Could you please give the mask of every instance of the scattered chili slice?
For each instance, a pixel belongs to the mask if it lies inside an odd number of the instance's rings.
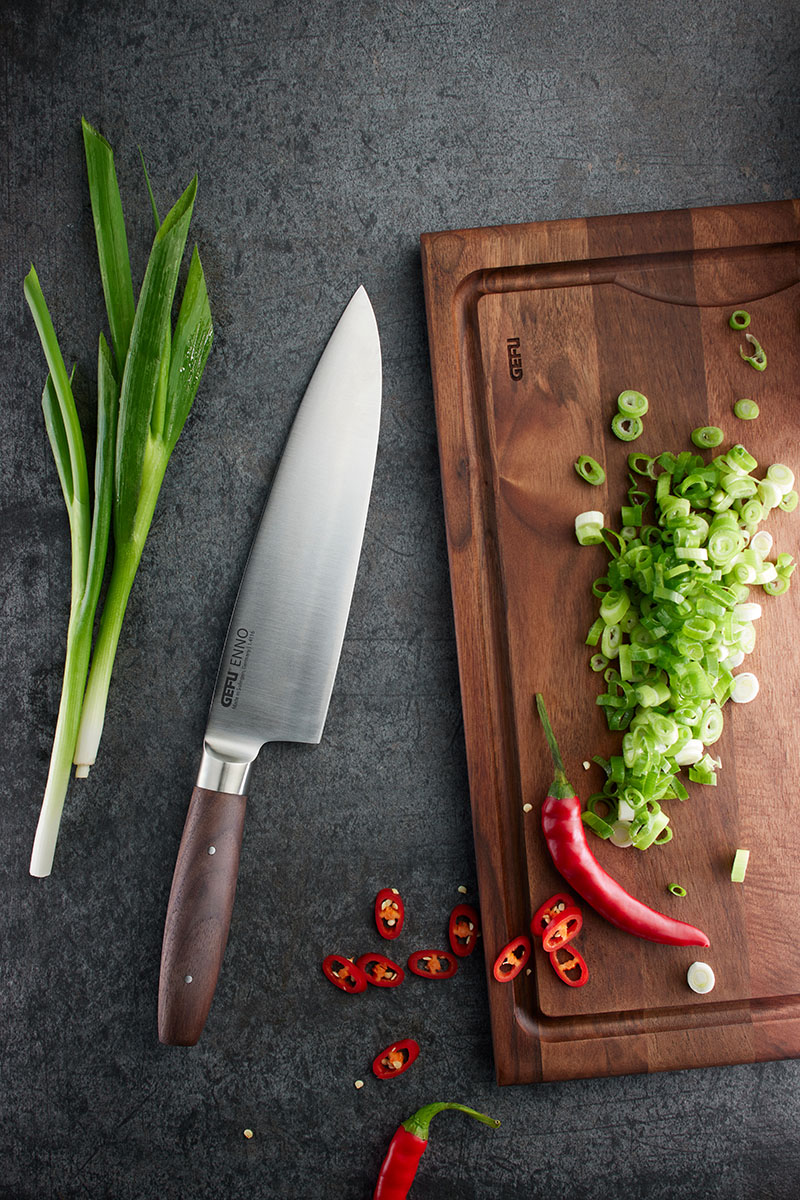
[[[475,948],[480,931],[480,921],[478,913],[472,906],[465,904],[460,904],[453,909],[450,915],[448,926],[448,936],[451,949],[457,957],[467,957]]]
[[[544,932],[542,941],[543,949],[549,953],[573,940],[581,930],[583,923],[582,914],[578,908],[574,907],[565,910],[560,917],[553,921]]]
[[[541,936],[552,921],[563,913],[565,909],[577,907],[572,897],[564,893],[557,893],[546,900],[535,913],[531,923],[531,931],[534,936]]]
[[[457,972],[458,964],[456,957],[448,951],[428,949],[414,952],[408,959],[408,969],[418,977],[441,980],[450,978]]]
[[[549,954],[550,961],[558,977],[567,985],[573,987],[582,987],[588,982],[589,974],[587,965],[581,954],[571,945],[570,948],[562,947]]]
[[[329,981],[347,993],[354,994],[363,992],[367,986],[367,978],[363,970],[360,966],[344,956],[332,954],[324,959],[322,965],[323,972]]]
[[[375,920],[378,931],[383,938],[390,940],[397,938],[402,930],[405,913],[404,904],[400,895],[396,889],[388,887],[380,890],[376,898],[374,909]]]
[[[380,1052],[375,1058],[372,1065],[373,1072],[380,1079],[390,1079],[405,1072],[416,1060],[419,1054],[420,1047],[414,1039],[408,1038],[393,1043]]]
[[[402,968],[384,955],[377,953],[365,953],[357,960],[356,964],[364,973],[368,983],[378,987],[389,988],[398,986],[403,981],[405,974]]]
[[[508,982],[516,978],[526,964],[531,954],[531,941],[526,935],[521,935],[507,944],[496,958],[493,969],[494,978],[500,982]]]

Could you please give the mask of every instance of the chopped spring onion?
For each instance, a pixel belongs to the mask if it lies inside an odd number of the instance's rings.
[[[587,455],[580,455],[575,464],[575,469],[579,476],[587,482],[593,485],[600,485],[604,482],[606,477],[605,472],[601,465],[592,457]]]
[[[753,353],[748,356],[740,345],[740,355],[744,361],[748,362],[753,368],[759,371],[765,370],[767,363],[767,359],[766,354],[759,342],[752,334],[746,333],[745,338],[753,348]]]
[[[713,426],[695,428],[691,434],[691,440],[698,448],[714,448],[722,443],[723,437],[723,433],[720,428]]]
[[[603,513],[595,510],[590,510],[577,515],[575,519],[575,534],[580,545],[593,545],[603,543],[603,530],[605,522]]]
[[[96,454],[94,516],[90,526],[85,452],[69,380],[34,270],[25,280],[25,290],[50,370],[43,398],[45,420],[69,513],[72,545],[72,604],[62,698],[48,778],[29,869],[36,876],[50,875],[72,760],[78,765],[77,776],[85,775],[95,758],[122,619],[150,525],[167,463],[192,405],[211,345],[212,329],[204,276],[195,247],[173,332],[170,318],[197,188],[195,177],[161,224],[156,217],[156,233],[137,305],[134,301],[128,246],[112,150],[102,135],[83,120],[82,127],[100,271],[114,356],[101,336],[98,372],[98,445]],[[109,525],[114,531],[114,559],[87,684],[93,620],[103,574]]]
[[[730,328],[741,331],[748,327],[751,319],[749,313],[745,310],[735,310],[731,315],[729,319],[729,324]]]
[[[651,472],[631,476],[641,523],[634,526],[623,516],[622,534],[600,524],[602,513],[583,514],[601,537],[610,557],[603,574],[592,586],[600,610],[585,641],[594,648],[591,665],[607,686],[596,699],[603,710],[609,730],[622,734],[621,753],[595,760],[607,775],[601,794],[587,802],[588,827],[615,843],[642,848],[670,840],[672,832],[661,803],[689,797],[680,773],[686,769],[690,781],[713,787],[722,764],[707,751],[722,736],[724,706],[729,699],[744,700],[755,694],[751,673],[733,674],[754,647],[762,606],[750,599],[752,585],[777,595],[786,589],[796,564],[788,553],[768,562],[772,539],[758,524],[771,509],[750,492],[762,482],[755,479],[756,459],[738,443],[708,461],[693,451],[660,454],[654,460],[652,495],[639,489]],[[792,482],[785,468],[764,477],[776,491]]]
[[[740,883],[744,881],[750,854],[750,850],[738,848],[735,853],[731,870],[731,881]]]
[[[668,889],[670,893],[679,898],[686,898],[687,893],[686,889],[681,885],[674,883],[669,885]]]
[[[705,994],[711,991],[715,985],[715,976],[712,968],[708,964],[697,961],[691,964],[687,972],[687,982],[689,987],[697,994]]]
[[[781,492],[782,496],[787,494],[794,488],[795,478],[794,472],[788,467],[780,463],[774,463],[767,468],[766,479],[772,482]]]
[[[759,689],[759,682],[756,676],[751,672],[743,672],[734,677],[730,692],[730,699],[736,703],[746,703],[752,701],[758,693]]]
[[[751,420],[755,419],[759,416],[760,410],[758,404],[750,398],[742,398],[735,402],[733,411],[736,417],[743,420]]]
[[[642,434],[644,426],[640,416],[629,416],[621,412],[617,412],[612,419],[611,425],[612,431],[621,441],[632,441],[638,438]]]
[[[643,417],[647,412],[649,407],[649,403],[647,399],[641,392],[631,389],[627,389],[620,393],[617,399],[618,412],[626,416]]]

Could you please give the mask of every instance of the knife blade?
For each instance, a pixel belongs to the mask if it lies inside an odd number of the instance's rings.
[[[360,557],[377,451],[381,398],[381,352],[376,319],[364,286],[354,293],[324,349],[295,416],[244,571],[228,629],[209,712],[200,765],[179,848],[166,914],[159,981],[158,1040],[168,1045],[194,1045],[200,1037],[211,1005],[226,945],[233,907],[251,768],[263,745],[276,740],[316,744],[321,740],[338,665]]]

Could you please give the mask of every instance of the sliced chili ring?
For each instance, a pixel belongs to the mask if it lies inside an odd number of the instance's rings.
[[[457,972],[458,964],[456,957],[447,951],[428,949],[414,952],[408,959],[408,967],[411,972],[422,978],[441,980],[450,978]]]
[[[557,893],[546,900],[535,913],[531,922],[531,933],[535,936],[542,936],[548,925],[566,909],[576,907],[574,900],[568,894]]]
[[[403,981],[405,974],[401,967],[385,956],[379,953],[365,953],[355,963],[364,973],[368,983],[378,987],[387,988],[396,987]]]
[[[380,1052],[375,1058],[372,1065],[373,1072],[380,1079],[390,1079],[405,1072],[415,1061],[419,1054],[419,1045],[414,1039],[408,1038],[393,1043]]]
[[[500,982],[509,982],[517,976],[526,964],[531,954],[531,943],[527,935],[521,935],[507,944],[496,958],[493,969],[494,978]]]
[[[578,907],[566,909],[548,925],[542,936],[543,949],[549,953],[573,940],[581,930],[583,923],[582,914]]]
[[[351,994],[357,994],[367,989],[367,977],[361,966],[342,955],[330,954],[323,960],[322,969],[329,981],[341,989]]]
[[[573,987],[581,987],[587,983],[589,976],[587,964],[581,955],[571,944],[569,947],[562,947],[548,954],[557,976],[567,985]]]
[[[396,889],[388,887],[380,890],[375,901],[374,912],[376,925],[379,933],[383,938],[391,940],[398,937],[403,925],[405,912],[402,898]]]
[[[459,904],[451,912],[448,925],[448,937],[451,949],[456,956],[463,957],[470,955],[475,948],[480,931],[480,919],[476,910],[468,904]]]

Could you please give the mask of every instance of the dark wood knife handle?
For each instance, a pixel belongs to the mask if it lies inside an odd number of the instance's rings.
[[[236,887],[247,796],[217,792],[195,787],[189,807],[176,863],[168,905],[163,941],[159,984],[158,1017],[159,1041],[169,1045],[194,1045],[200,1037],[212,1002],[227,940]]]

